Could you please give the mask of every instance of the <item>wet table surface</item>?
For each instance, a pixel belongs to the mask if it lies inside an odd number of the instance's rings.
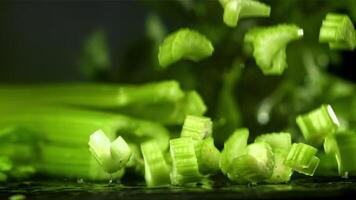
[[[265,184],[253,185],[231,185],[224,183],[208,183],[196,186],[156,188],[146,188],[143,183],[128,184],[116,183],[92,183],[81,181],[70,181],[66,180],[54,181],[47,181],[41,180],[21,182],[0,183],[0,199],[9,199],[9,197],[20,194],[25,196],[25,199],[120,199],[128,200],[133,199],[155,200],[160,199],[166,199],[170,200],[179,199],[199,199],[203,200],[210,199],[347,199],[356,199],[356,178],[345,179],[325,177],[320,178],[299,178],[294,180],[287,184],[269,185]]]

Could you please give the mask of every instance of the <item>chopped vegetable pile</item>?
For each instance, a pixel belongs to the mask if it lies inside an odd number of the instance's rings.
[[[144,65],[152,65],[150,69],[144,67],[137,71],[137,83],[71,83],[32,85],[0,85],[0,182],[28,179],[37,175],[93,181],[119,180],[124,176],[139,175],[148,187],[163,187],[171,185],[186,185],[203,183],[206,179],[214,180],[221,176],[233,184],[288,183],[296,171],[300,176],[329,175],[345,177],[356,176],[356,85],[329,74],[323,69],[328,63],[337,50],[352,51],[356,46],[356,32],[349,15],[329,12],[318,23],[322,26],[312,29],[298,24],[301,20],[281,22],[259,27],[256,22],[274,16],[274,5],[252,0],[221,0],[220,20],[209,26],[203,22],[173,31],[164,38],[165,32],[157,16],[149,18],[149,34],[154,44],[154,61],[145,60]],[[107,70],[111,64],[105,32],[100,30],[89,37],[84,46],[84,51],[79,63],[86,76],[95,77],[96,73]],[[197,1],[191,4],[184,4],[186,9],[204,16],[204,11],[199,12],[193,9],[209,8],[210,3]],[[303,40],[314,41],[312,45],[303,44]],[[318,31],[319,41],[311,32]],[[319,42],[330,45],[326,50]]]

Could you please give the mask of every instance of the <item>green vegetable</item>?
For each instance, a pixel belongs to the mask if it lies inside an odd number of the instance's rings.
[[[220,0],[220,2],[224,9],[224,13],[223,18],[225,24],[230,27],[236,27],[239,19],[241,18],[256,17],[269,17],[270,15],[271,7],[263,3],[253,0]]]
[[[282,132],[280,133],[276,133],[264,134],[257,137],[256,136],[255,142],[265,142],[270,145],[273,151],[274,155],[274,161],[275,163],[273,171],[271,177],[266,180],[265,181],[269,183],[280,183],[287,182],[290,180],[292,173],[292,169],[284,164],[285,161],[290,150],[292,144],[291,137],[290,133],[286,133]]]
[[[319,38],[319,42],[324,43],[328,43],[330,49],[335,50],[354,50],[356,46],[356,32],[352,22],[348,16],[344,14],[328,13],[322,23],[320,30]]]
[[[189,137],[185,137],[183,138],[179,138],[170,140],[170,152],[172,160],[171,183],[174,185],[183,185],[185,184],[199,182],[202,177],[199,171],[197,157],[195,152],[193,139]]]
[[[91,135],[89,141],[89,148],[92,154],[107,173],[113,173],[125,167],[131,156],[131,149],[122,137],[120,135],[118,138],[111,142],[109,138],[105,134],[102,130],[98,130]]]
[[[246,150],[248,137],[249,137],[249,133],[248,129],[244,128],[240,129],[238,129],[234,131],[234,132],[227,140],[224,144],[224,147],[221,153],[219,165],[221,169],[224,174],[228,174],[228,173],[232,167],[232,163],[233,159],[244,154]]]
[[[331,106],[324,104],[318,108],[306,114],[297,117],[296,121],[304,136],[304,137],[309,143],[317,145],[321,144],[327,135],[334,133],[340,125],[339,121],[334,112]]]
[[[284,163],[287,166],[298,172],[306,175],[311,176],[313,175],[319,163],[319,158],[314,155],[317,153],[317,149],[309,145],[301,143],[294,143],[292,146],[290,151]]]
[[[230,170],[228,171],[230,180],[236,182],[242,182],[247,181],[253,183],[257,183],[262,181],[271,177],[273,172],[274,166],[274,155],[271,148],[269,144],[262,142],[258,142],[260,143],[256,143],[248,145],[246,149],[246,153],[233,159]]]
[[[194,116],[188,115],[185,119],[182,130],[181,135],[181,137],[190,137],[193,139],[198,141],[208,137],[212,135],[212,122],[210,118],[204,117]]]
[[[1,97],[0,102],[3,103],[12,102],[10,103],[29,102],[40,102],[62,104],[73,105],[83,107],[106,108],[114,108],[140,104],[149,104],[161,102],[175,102],[183,97],[184,93],[181,89],[179,83],[176,81],[164,81],[151,83],[138,86],[132,85],[97,84],[89,83],[76,83],[60,84],[38,85],[4,85],[0,86]]]
[[[244,42],[252,47],[253,55],[255,59],[257,64],[265,75],[281,75],[287,66],[286,50],[287,44],[295,40],[300,39],[303,35],[303,30],[297,26],[292,24],[282,24],[277,26],[269,27],[262,27],[254,28],[248,31],[244,38]]]
[[[211,137],[207,137],[209,138],[204,139],[201,141],[196,145],[195,146],[195,150],[200,173],[203,174],[216,174],[219,170],[219,166],[220,154],[219,150],[215,147],[213,138]]]
[[[273,151],[278,150],[289,152],[290,149],[292,144],[291,137],[290,133],[282,132],[278,133],[274,133],[264,134],[259,136],[255,138],[255,142],[265,142],[269,144],[273,150]]]
[[[89,136],[98,129],[102,129],[111,140],[115,139],[117,133],[123,136],[126,140],[140,143],[149,139],[156,139],[162,149],[168,149],[169,133],[162,125],[144,120],[139,120],[123,115],[113,114],[102,112],[91,111],[69,108],[71,107],[38,105],[34,104],[30,107],[19,104],[11,104],[8,106],[4,105],[0,105],[0,113],[7,116],[6,118],[0,118],[0,127],[13,126],[21,126],[33,131],[39,133],[38,137],[43,140],[50,141],[57,144],[66,145],[77,145],[86,146]],[[71,133],[67,131],[71,129]],[[66,126],[66,129],[61,128]]]
[[[122,108],[115,110],[120,113],[124,113],[135,117],[162,123],[166,125],[181,125],[184,121],[186,116],[189,115],[201,116],[205,113],[207,109],[200,95],[195,91],[189,91],[185,93],[184,97],[175,102],[168,102],[164,103],[160,102],[159,103],[127,106]]]
[[[163,69],[174,63],[182,59],[192,60],[196,62],[205,58],[211,56],[214,50],[213,46],[209,40],[203,35],[196,31],[187,28],[183,28],[171,34],[164,40],[159,49],[158,59],[160,64]]]
[[[356,161],[355,157],[356,149],[356,134],[353,132],[345,132],[337,134],[336,134],[333,139],[333,144],[332,149],[329,153],[332,155],[334,155],[337,163],[339,175],[342,177],[346,178],[351,175],[352,176],[356,174]]]
[[[141,144],[141,149],[144,160],[145,170],[145,177],[146,183],[148,187],[164,186],[170,184],[170,179],[169,170],[170,170],[165,160],[161,150],[158,145],[156,141],[148,141],[146,142]]]

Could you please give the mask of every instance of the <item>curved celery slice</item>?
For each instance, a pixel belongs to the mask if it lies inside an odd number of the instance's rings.
[[[180,60],[180,59],[184,59],[191,60],[196,62],[205,58],[211,56],[214,50],[213,46],[209,40],[203,35],[196,31],[187,28],[183,28],[169,35],[164,41],[159,48],[159,52],[158,56],[159,64],[164,68]]]
[[[282,24],[277,26],[269,27],[260,27],[252,29],[245,35],[244,41],[247,45],[251,45],[253,49],[253,55],[255,59],[257,64],[265,75],[281,75],[287,66],[286,57],[286,50],[287,44],[295,40],[300,39],[303,35],[303,30],[297,26],[292,24]]]
[[[314,155],[317,153],[317,149],[309,145],[301,143],[294,143],[292,146],[290,151],[284,163],[287,166],[298,172],[306,175],[311,176],[313,175],[319,163],[319,159]]]
[[[256,143],[248,145],[246,149],[246,154],[234,158],[232,162],[232,166],[228,172],[230,175],[231,180],[237,182],[241,181],[246,180],[252,183],[260,182],[271,177],[272,175],[275,163],[274,159],[274,155],[271,148],[269,144],[262,142],[258,142],[260,143]]]
[[[161,150],[158,145],[156,141],[152,140],[154,141],[148,141],[141,144],[141,149],[144,160],[145,170],[145,180],[148,187],[153,187],[169,185],[170,181],[169,168],[165,160]]]
[[[270,6],[260,2],[252,0],[219,0],[222,5],[224,9],[224,13],[223,17],[224,23],[228,26],[232,27],[236,27],[240,18],[257,17],[269,17],[271,9]]]
[[[185,138],[179,138],[170,140],[170,151],[172,162],[171,183],[174,185],[182,185],[190,183],[194,183],[200,181],[202,177],[199,171],[198,163],[194,147],[194,143],[192,138],[187,137]]]
[[[328,43],[330,48],[334,50],[354,50],[356,46],[356,32],[352,22],[348,16],[343,14],[332,13],[328,13],[323,21],[320,29],[319,38],[319,42],[324,43]]]
[[[212,132],[212,123],[211,119],[207,117],[203,117],[197,116],[187,115],[189,116],[186,116],[183,126],[181,134],[181,137],[190,137],[195,140],[199,140],[198,141],[208,137],[211,136]]]
[[[195,150],[197,158],[200,173],[203,174],[216,174],[219,169],[219,164],[220,154],[219,150],[215,147],[213,138],[211,137],[205,139],[200,142],[195,146]]]
[[[331,134],[336,131],[340,124],[331,106],[326,104],[306,114],[297,117],[296,121],[303,134],[306,141],[312,144],[318,145],[322,143],[325,138],[328,134]]]
[[[109,139],[102,130],[98,130],[91,135],[89,141],[89,149],[93,155],[106,172],[113,173],[125,167],[131,156],[131,149],[122,137],[119,137],[112,142]]]
[[[245,153],[246,148],[247,146],[247,142],[249,135],[249,130],[245,128],[241,128],[243,129],[238,129],[234,131],[234,132],[227,140],[224,144],[224,147],[221,153],[219,165],[223,173],[226,174],[230,171],[232,160],[237,157]]]
[[[264,142],[268,143],[271,147],[273,151],[277,150],[289,152],[290,149],[292,144],[291,137],[290,133],[282,132],[278,133],[274,133],[264,134],[259,136],[255,138],[255,142]]]
[[[87,107],[102,108],[110,108],[123,107],[131,105],[148,104],[163,102],[175,102],[184,97],[184,92],[182,91],[178,82],[173,80],[169,80],[167,81],[155,82],[139,85],[126,85],[104,84],[76,83],[39,85],[0,85],[0,91],[1,97],[0,102],[43,102]]]

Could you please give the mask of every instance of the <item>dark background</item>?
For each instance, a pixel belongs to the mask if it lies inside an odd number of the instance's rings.
[[[65,0],[0,0],[0,82],[12,83],[15,82],[49,82],[85,80],[86,78],[80,72],[78,66],[78,60],[85,38],[95,30],[102,29],[107,32],[108,36],[110,55],[113,59],[112,66],[120,66],[118,62],[128,46],[143,35],[145,30],[145,22],[148,12],[143,5],[141,0]],[[353,66],[355,65],[354,52],[345,52],[343,55],[343,67],[329,67],[329,71],[350,80],[356,80],[353,71]]]
[[[0,82],[27,82],[62,81],[84,80],[85,78],[81,75],[77,66],[77,61],[85,38],[93,31],[100,28],[107,32],[111,57],[120,57],[127,46],[144,33],[145,10],[139,1],[120,0],[110,1],[106,0],[102,1],[97,0],[85,1],[76,0],[72,1],[60,0],[33,0],[29,1],[17,0],[8,1],[0,0]]]

